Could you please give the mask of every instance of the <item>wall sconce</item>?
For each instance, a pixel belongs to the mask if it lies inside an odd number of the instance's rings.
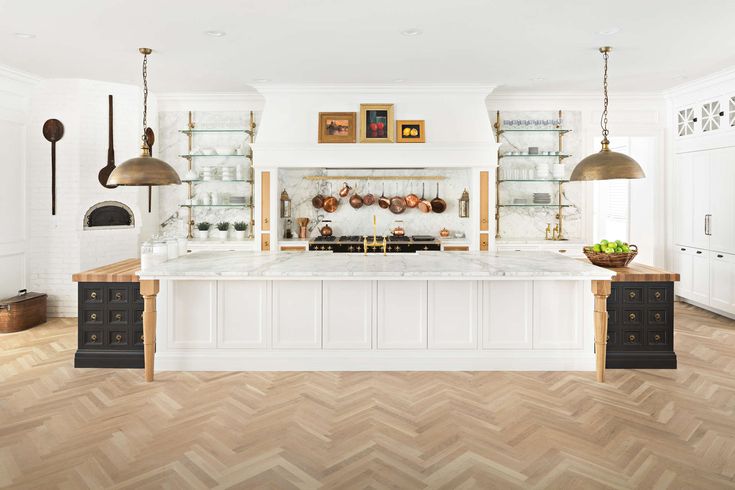
[[[459,205],[458,207],[459,213],[460,218],[469,218],[469,194],[467,189],[465,189],[462,194],[458,201]]]
[[[284,188],[280,196],[280,218],[291,218],[292,208],[292,202],[288,194]]]

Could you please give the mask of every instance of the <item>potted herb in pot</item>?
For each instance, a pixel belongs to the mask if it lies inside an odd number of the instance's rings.
[[[227,240],[229,228],[230,225],[229,222],[220,222],[216,224],[217,230],[217,237],[221,240]]]
[[[247,224],[246,222],[241,221],[239,222],[234,222],[233,226],[235,230],[235,236],[237,240],[245,240],[246,236]]]
[[[196,238],[200,239],[205,240],[209,237],[209,232],[211,224],[205,221],[197,223]]]

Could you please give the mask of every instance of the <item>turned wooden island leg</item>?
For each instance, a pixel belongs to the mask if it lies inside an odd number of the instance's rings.
[[[159,291],[159,280],[142,280],[140,283],[140,290],[144,300],[143,322],[144,350],[144,362],[145,380],[150,383],[154,378],[154,363],[156,332],[156,322],[157,318],[156,307],[156,297]]]
[[[592,282],[592,291],[594,295],[595,350],[596,356],[596,376],[598,382],[604,382],[606,358],[607,333],[608,327],[607,299],[611,292],[611,281],[607,280],[596,280]]]

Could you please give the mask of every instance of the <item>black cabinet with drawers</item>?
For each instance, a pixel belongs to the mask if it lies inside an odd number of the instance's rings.
[[[673,315],[674,293],[673,282],[612,282],[611,293],[607,300],[608,318],[608,334],[606,364],[606,368],[638,368],[647,369],[668,368],[675,369],[677,365],[676,356],[674,352],[674,322]]]
[[[143,343],[143,299],[140,293],[140,284],[136,282],[123,283],[117,282],[104,283],[86,282],[78,282],[78,349],[75,355],[75,367],[86,368],[94,367],[105,368],[144,368]]]

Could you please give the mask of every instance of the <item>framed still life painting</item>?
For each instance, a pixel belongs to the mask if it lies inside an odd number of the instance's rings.
[[[356,113],[352,112],[319,112],[319,119],[318,143],[356,143]]]
[[[397,120],[396,125],[397,143],[425,143],[425,120]]]
[[[394,133],[393,104],[360,104],[360,142],[365,143],[389,143],[394,142]]]

